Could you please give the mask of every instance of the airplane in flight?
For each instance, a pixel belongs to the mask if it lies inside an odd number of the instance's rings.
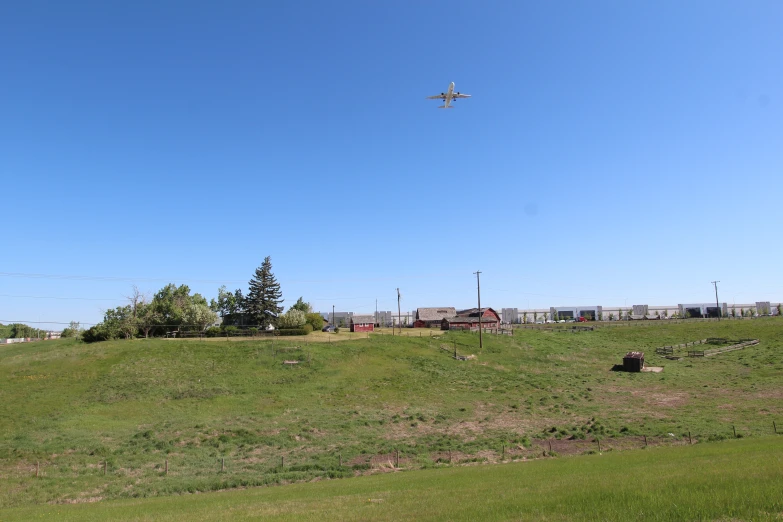
[[[450,105],[453,100],[460,98],[468,98],[472,96],[468,94],[462,94],[459,92],[454,92],[454,82],[451,82],[446,93],[442,92],[440,95],[430,96],[426,99],[441,99],[444,101],[444,105],[437,107],[440,108],[454,108]]]

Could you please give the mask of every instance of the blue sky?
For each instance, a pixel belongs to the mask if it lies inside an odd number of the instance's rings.
[[[183,283],[210,298],[221,284],[245,289],[254,270],[269,254],[288,305],[301,295],[321,310],[371,311],[397,308],[395,288],[401,287],[404,310],[422,306],[473,306],[476,269],[482,270],[482,303],[496,308],[703,302],[714,299],[712,280],[720,279],[721,302],[781,301],[781,177],[783,158],[783,5],[777,1],[725,2],[385,2],[92,2],[7,2],[0,6],[0,177],[2,184],[4,253],[0,265],[0,320],[98,322],[102,309],[119,305],[134,283],[151,294],[168,282]],[[450,82],[474,96],[446,112],[424,97],[444,91]]]

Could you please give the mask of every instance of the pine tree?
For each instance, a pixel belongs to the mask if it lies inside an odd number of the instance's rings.
[[[265,327],[270,324],[275,324],[278,316],[283,310],[280,287],[272,272],[271,258],[267,256],[260,267],[256,269],[254,276],[249,283],[249,293],[244,299],[245,311],[256,323]]]

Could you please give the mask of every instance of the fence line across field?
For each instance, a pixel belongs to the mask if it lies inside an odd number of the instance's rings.
[[[457,459],[456,464],[462,464],[480,462],[493,462],[486,455],[488,451],[499,457],[495,462],[507,462],[507,454],[511,456],[511,461],[526,460],[533,458],[558,456],[557,447],[570,444],[577,447],[584,454],[596,453],[588,448],[594,443],[598,453],[619,449],[644,449],[657,440],[646,435],[637,436],[639,443],[638,447],[623,446],[622,441],[628,438],[603,438],[595,437],[591,440],[551,439],[538,439],[526,447],[519,443],[516,448],[506,442],[499,442],[497,447],[493,446],[482,450],[474,448],[472,454],[450,448],[427,451],[430,462],[454,464],[454,452],[463,457]],[[358,454],[353,460],[353,465],[343,463],[343,452],[329,453],[337,463],[337,469],[369,469],[382,468],[393,459],[395,469],[401,469],[400,462],[411,464],[416,458],[420,458],[419,454],[414,454],[408,457],[396,447],[390,456],[387,450],[369,454]],[[279,456],[279,464],[265,469],[261,474],[271,474],[287,471],[297,471],[299,467],[311,469],[314,463],[293,464],[291,454],[275,454],[271,451],[269,457],[274,463]],[[113,474],[125,469],[113,463],[111,469],[107,458],[96,464],[86,464],[87,469],[96,469],[103,475]],[[169,459],[165,458],[162,463],[155,465],[158,474],[162,476],[176,475],[179,468],[170,465]],[[210,460],[209,468],[213,468],[217,474],[226,473],[226,456]],[[46,463],[36,460],[33,475],[38,478],[46,476]],[[661,437],[657,438],[658,445],[664,445],[668,442],[675,444],[685,442],[686,436],[684,432],[679,439]],[[331,465],[314,465],[323,472],[335,468]],[[736,425],[731,425],[733,438],[743,438],[742,434],[737,434]],[[694,438],[690,430],[687,433],[687,445],[693,445]],[[772,421],[772,434],[778,435],[776,421]],[[184,469],[203,472],[204,468],[189,466]],[[612,445],[610,441],[620,441],[621,443]],[[132,472],[141,468],[126,468]],[[484,453],[483,457],[471,456]]]

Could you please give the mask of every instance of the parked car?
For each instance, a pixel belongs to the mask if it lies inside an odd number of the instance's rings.
[[[333,332],[335,327],[332,325],[327,325],[322,328],[322,332]]]
[[[587,318],[585,317],[581,317],[581,316],[578,318],[578,322],[587,322]]]

